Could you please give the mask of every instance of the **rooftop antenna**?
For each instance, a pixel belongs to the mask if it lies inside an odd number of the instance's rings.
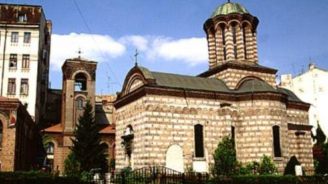
[[[81,56],[82,52],[80,47],[78,50],[78,58],[81,59]]]
[[[139,53],[137,49],[136,48],[134,56],[135,58],[135,66],[138,66],[138,57]]]

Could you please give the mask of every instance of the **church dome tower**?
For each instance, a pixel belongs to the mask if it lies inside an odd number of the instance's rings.
[[[215,67],[223,64],[227,62],[233,62],[247,64],[257,64],[258,60],[257,52],[256,29],[259,22],[257,18],[249,13],[246,8],[239,4],[228,1],[228,2],[216,8],[212,15],[204,24],[204,30],[207,35],[208,46],[209,56],[209,68],[211,69]]]

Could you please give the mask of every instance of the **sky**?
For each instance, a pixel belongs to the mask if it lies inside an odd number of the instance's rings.
[[[47,19],[51,20],[53,24],[50,67],[50,76],[51,88],[62,89],[62,77],[61,66],[66,58],[78,57],[78,50],[82,52],[81,57],[98,62],[96,80],[96,93],[102,95],[115,93],[121,90],[127,72],[135,65],[135,50],[138,49],[139,54],[137,58],[139,65],[146,67],[152,71],[157,71],[190,75],[196,75],[208,70],[208,59],[207,46],[203,24],[217,7],[227,1],[223,0],[80,0],[5,0],[6,3],[42,5]],[[314,63],[321,68],[328,69],[328,0],[276,0],[272,1],[256,0],[231,0],[241,4],[253,15],[258,17],[260,21],[257,32],[259,64],[278,69],[278,79],[281,74],[291,73],[295,76],[308,68],[308,63]]]

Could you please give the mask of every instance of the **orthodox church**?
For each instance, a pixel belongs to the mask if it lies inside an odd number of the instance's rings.
[[[256,32],[259,20],[244,7],[237,3],[228,2],[215,9],[214,13],[205,22],[203,28],[207,36],[209,59],[209,69],[196,76],[157,72],[137,65],[130,70],[126,76],[122,90],[114,103],[116,134],[115,143],[116,169],[121,169],[129,165],[134,169],[156,165],[162,165],[178,171],[185,171],[191,168],[195,171],[207,173],[214,162],[212,154],[224,136],[230,136],[235,142],[237,160],[244,164],[254,161],[259,161],[263,155],[271,156],[280,173],[282,172],[290,158],[294,156],[298,159],[306,173],[313,173],[313,162],[311,136],[311,127],[308,121],[308,110],[310,105],[302,101],[291,91],[277,87],[275,79],[278,70],[260,65],[257,52]]]

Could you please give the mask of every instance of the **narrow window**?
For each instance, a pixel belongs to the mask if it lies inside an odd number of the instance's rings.
[[[195,142],[195,157],[204,157],[204,150],[203,133],[203,126],[199,124],[198,124],[194,126],[194,134],[195,138],[194,136]]]
[[[31,39],[31,32],[24,32],[24,41],[23,39],[24,43],[30,43]]]
[[[84,106],[84,101],[82,97],[78,97],[76,100],[76,108],[79,110],[83,110]]]
[[[23,95],[28,95],[29,84],[28,83],[28,79],[21,79],[21,83],[20,94]]]
[[[17,54],[10,54],[9,63],[9,69],[17,69]]]
[[[47,144],[46,151],[47,155],[53,155],[54,153],[54,144],[51,142]]]
[[[76,75],[75,80],[75,91],[85,91],[87,89],[86,82],[87,82],[86,79],[85,75],[81,73],[80,73]]]
[[[9,78],[8,81],[8,90],[7,91],[8,95],[15,95],[16,91],[16,79],[12,78]]]
[[[237,37],[236,33],[237,31],[236,30],[237,26],[236,25],[232,25],[232,32],[233,38],[234,52],[234,56],[236,60],[237,58]]]
[[[243,26],[243,37],[244,51],[244,56],[246,60],[247,58],[247,47],[246,32],[246,26]]]
[[[226,60],[226,47],[225,32],[225,28],[223,24],[221,24],[221,28],[222,38],[223,50],[224,60]]]
[[[22,57],[22,69],[29,69],[30,61],[30,55],[26,54],[25,53]]]
[[[3,125],[1,119],[0,122],[0,147],[2,147],[2,143],[3,133]]]
[[[231,138],[233,142],[234,146],[235,144],[235,127],[233,126],[231,126]]]
[[[12,32],[11,37],[11,43],[18,43],[18,32]]]
[[[281,152],[280,137],[280,127],[275,125],[274,127],[273,125],[273,139],[274,153],[274,157],[281,157]]]

